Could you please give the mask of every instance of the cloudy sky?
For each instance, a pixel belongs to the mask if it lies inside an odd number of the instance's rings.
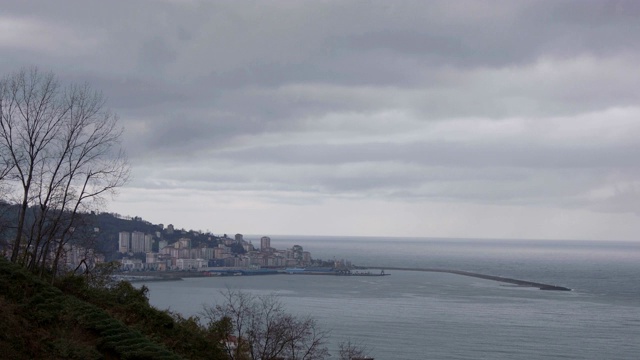
[[[42,1],[3,0],[0,10],[0,72],[5,75],[29,65],[52,71],[64,82],[86,82],[104,93],[125,129],[123,142],[132,164],[134,178],[109,205],[109,211],[188,229],[210,230],[215,233],[403,236],[538,239],[640,239],[640,2],[634,1],[241,1],[136,0],[116,1]]]

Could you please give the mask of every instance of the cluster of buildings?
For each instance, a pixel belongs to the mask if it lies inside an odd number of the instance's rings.
[[[144,233],[139,231],[132,232],[119,232],[119,243],[118,251],[121,253],[147,253],[152,252],[153,246],[153,235]]]
[[[312,261],[311,254],[297,244],[290,249],[280,250],[271,247],[271,239],[265,236],[260,239],[260,248],[255,248],[251,242],[243,239],[243,235],[237,233],[234,238],[220,238],[214,247],[203,244],[194,247],[190,238],[184,237],[172,243],[162,239],[157,241],[157,251],[153,251],[155,243],[154,236],[140,232],[120,232],[119,237],[119,252],[126,255],[121,261],[122,269],[130,271],[135,270],[141,271],[146,270],[164,271],[169,270],[196,270],[211,267],[269,268],[302,267],[309,265]],[[133,256],[137,254],[145,254],[145,256]]]
[[[96,264],[103,263],[105,262],[105,256],[97,252],[92,248],[69,244],[64,244],[64,250],[61,254],[60,262],[66,265],[66,269],[77,269],[82,270],[94,268]]]

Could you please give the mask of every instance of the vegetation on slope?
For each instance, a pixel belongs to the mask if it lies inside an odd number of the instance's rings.
[[[34,276],[25,269],[0,258],[0,286],[3,290],[0,296],[0,352],[3,358],[20,359],[217,359],[224,359],[219,347],[220,338],[214,333],[199,325],[196,319],[186,319],[168,312],[155,309],[149,305],[146,295],[147,288],[137,289],[127,282],[116,283],[111,286],[91,286],[85,277],[72,276],[63,278],[53,286]]]

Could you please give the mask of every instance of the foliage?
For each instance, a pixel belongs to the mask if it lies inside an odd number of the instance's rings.
[[[69,275],[58,280],[55,287],[35,277],[25,269],[0,258],[0,288],[4,289],[0,296],[0,351],[6,359],[104,359],[224,359],[217,339],[193,318],[185,319],[165,311],[159,311],[148,304],[146,287],[137,288],[126,282],[117,282],[107,287],[90,285],[86,277]]]
[[[245,254],[246,252],[246,251],[242,245],[243,244],[235,243],[230,246],[231,250],[232,253],[237,254]]]
[[[189,359],[214,359],[222,357],[219,342],[205,327],[201,326],[197,318],[184,318],[178,314],[159,310],[149,305],[147,296],[148,290],[147,286],[135,287],[130,283],[125,281],[113,282],[107,287],[93,285],[87,278],[78,276],[68,276],[58,281],[58,286],[82,299],[108,311],[113,317],[150,338],[161,342],[167,347]]]

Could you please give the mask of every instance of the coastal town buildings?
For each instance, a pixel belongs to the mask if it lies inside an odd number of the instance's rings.
[[[78,269],[83,271],[95,267],[96,264],[103,263],[105,259],[104,255],[98,253],[92,248],[85,247],[71,244],[65,244],[61,256],[61,262],[65,264],[68,269]],[[52,253],[51,258],[56,257]]]
[[[121,261],[123,270],[133,271],[140,270],[190,270],[211,267],[268,268],[276,268],[304,266],[311,263],[312,259],[310,253],[303,250],[301,246],[296,245],[290,249],[278,250],[272,247],[270,237],[264,236],[260,238],[260,249],[255,249],[250,241],[246,241],[241,234],[236,234],[233,239],[225,237],[216,239],[214,246],[200,243],[194,246],[190,237],[182,237],[172,243],[162,239],[157,241],[158,245],[156,253],[152,251],[154,239],[152,235],[139,232],[120,232],[119,237],[119,252],[128,255]],[[145,258],[129,256],[144,252]]]
[[[118,251],[121,253],[144,253],[151,252],[153,247],[153,235],[137,231],[131,232],[123,232],[125,231],[119,233]]]
[[[176,230],[170,223],[167,227],[154,225],[139,218],[123,218],[112,214],[112,219],[131,221],[121,227],[111,226],[101,235],[101,228],[95,227],[92,233],[84,233],[65,246],[63,254],[56,253],[47,256],[56,257],[72,271],[90,270],[99,263],[117,261],[124,271],[143,271],[188,270],[219,267],[236,268],[271,268],[302,267],[310,265],[313,261],[310,253],[303,250],[301,246],[296,245],[289,249],[277,249],[273,247],[269,236],[258,237],[253,240],[260,239],[260,246],[255,246],[241,234],[219,236],[215,236],[209,232]],[[138,229],[133,231],[124,231],[123,227],[127,230]]]
[[[121,266],[123,270],[128,271],[133,271],[137,270],[139,271],[144,270],[144,264],[141,259],[130,259],[126,258],[121,261]]]
[[[267,268],[289,268],[310,266],[313,261],[311,254],[300,246],[296,245],[288,249],[277,249],[272,247],[271,238],[267,236],[260,237],[260,248],[253,247],[251,240],[245,240],[242,234],[235,234],[232,239],[226,236],[218,237],[212,235],[204,236],[198,232],[187,232],[183,230],[176,230],[170,225],[157,232],[157,228],[150,232],[136,231],[121,231],[117,233],[117,241],[116,252],[100,254],[91,249],[78,246],[67,245],[62,260],[69,269],[93,268],[97,263],[104,262],[105,258],[118,260],[123,271],[201,270],[205,268],[248,268],[252,269]]]
[[[208,261],[207,261],[203,259],[176,259],[176,268],[179,270],[186,270],[203,268],[208,266]]]

